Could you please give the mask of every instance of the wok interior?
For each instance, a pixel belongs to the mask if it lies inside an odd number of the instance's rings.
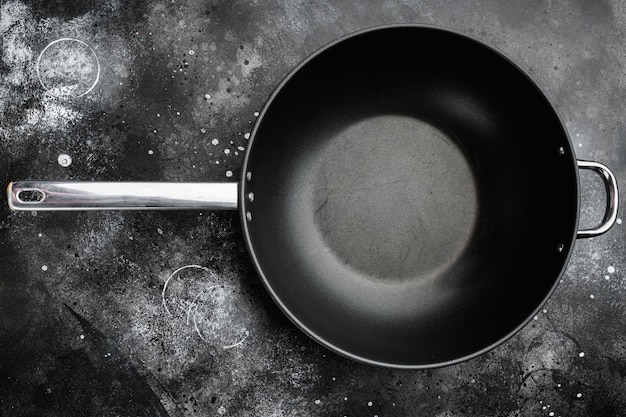
[[[548,296],[566,265],[577,225],[578,198],[577,175],[572,148],[557,116],[540,91],[518,68],[493,50],[463,36],[431,28],[397,27],[366,32],[339,42],[317,55],[295,72],[272,98],[255,131],[244,170],[249,174],[242,187],[242,204],[251,254],[270,293],[289,317],[311,336],[336,351],[363,361],[394,366],[425,367],[465,359],[502,341],[532,316]]]

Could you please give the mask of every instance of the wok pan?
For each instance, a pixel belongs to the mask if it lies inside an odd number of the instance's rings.
[[[333,351],[364,363],[400,368],[427,368],[455,363],[481,354],[510,338],[535,315],[553,291],[568,263],[576,238],[596,236],[608,230],[616,219],[618,192],[614,174],[603,164],[577,160],[563,123],[540,89],[519,66],[482,42],[448,30],[422,26],[390,26],[365,30],[335,41],[306,59],[286,77],[267,101],[252,132],[239,183],[179,183],[13,182],[8,189],[9,204],[13,210],[123,209],[239,209],[247,247],[260,278],[279,307],[304,332]],[[579,231],[579,168],[599,171],[607,192],[606,214],[597,228]]]

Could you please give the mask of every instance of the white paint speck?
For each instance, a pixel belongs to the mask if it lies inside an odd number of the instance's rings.
[[[595,299],[595,295],[593,294],[591,294],[590,297],[591,299]]]
[[[607,268],[607,272],[610,274],[611,274],[615,272],[615,268],[614,266],[610,266]]]
[[[548,415],[551,417],[552,417],[556,414],[554,412],[550,412]]]
[[[605,280],[610,280],[610,276],[609,275],[605,275],[604,279],[605,277]]]
[[[206,94],[203,96],[207,99],[210,99],[211,97],[211,95],[210,94]]]
[[[616,223],[621,225],[622,224],[622,220],[621,218],[617,218]]]
[[[321,400],[317,399],[313,402],[317,405],[321,404]]]
[[[218,414],[221,415],[225,414],[226,412],[226,408],[224,406],[220,406],[217,411]]]
[[[161,235],[163,235],[163,230],[161,228],[157,228],[157,232]]]
[[[585,353],[583,352],[581,352],[577,355],[581,358],[583,358],[585,355]]]
[[[38,237],[42,237],[43,236],[41,232],[40,234],[39,232]]]
[[[219,140],[216,138],[214,138],[211,143],[213,144],[211,145],[217,145],[219,144]]]
[[[200,129],[201,133],[206,133],[206,129],[204,128],[202,128]]]
[[[228,172],[227,170],[225,174],[227,178],[228,176],[229,178],[233,176],[233,172],[231,170],[228,170]]]
[[[370,407],[373,406],[373,402],[369,401],[367,405]]]
[[[244,136],[245,139],[249,139],[250,137],[250,133],[245,133]]]
[[[230,155],[231,150],[227,148],[228,149],[224,149],[224,154],[228,155],[229,153]]]
[[[189,50],[189,55],[195,55],[195,51],[193,50]]]
[[[579,398],[583,397],[582,396],[582,393],[577,393],[576,397]]]
[[[146,152],[150,155],[153,155],[154,153],[155,152],[151,149]]]
[[[65,167],[67,167],[71,165],[72,161],[72,157],[64,153],[63,153],[59,155],[57,160],[60,166]]]
[[[84,334],[82,334],[78,337],[82,340],[86,339],[85,338]]]
[[[48,270],[48,266],[46,265],[44,265],[40,268],[44,271],[47,271]]]
[[[254,116],[257,117],[258,117],[260,113],[258,112],[254,112]]]

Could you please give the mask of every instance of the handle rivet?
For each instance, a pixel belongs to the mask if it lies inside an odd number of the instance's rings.
[[[564,245],[563,243],[559,243],[557,246],[557,252],[562,253],[564,249]]]

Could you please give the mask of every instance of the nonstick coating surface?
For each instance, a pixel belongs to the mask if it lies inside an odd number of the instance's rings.
[[[243,172],[240,207],[251,256],[267,288],[284,312],[305,332],[329,348],[354,359],[378,365],[415,368],[443,365],[472,357],[507,339],[534,315],[553,290],[566,265],[573,244],[578,218],[578,176],[571,144],[557,115],[542,93],[520,69],[497,52],[470,38],[439,29],[413,26],[369,30],[338,41],[309,58],[284,81],[266,105],[253,132]]]

